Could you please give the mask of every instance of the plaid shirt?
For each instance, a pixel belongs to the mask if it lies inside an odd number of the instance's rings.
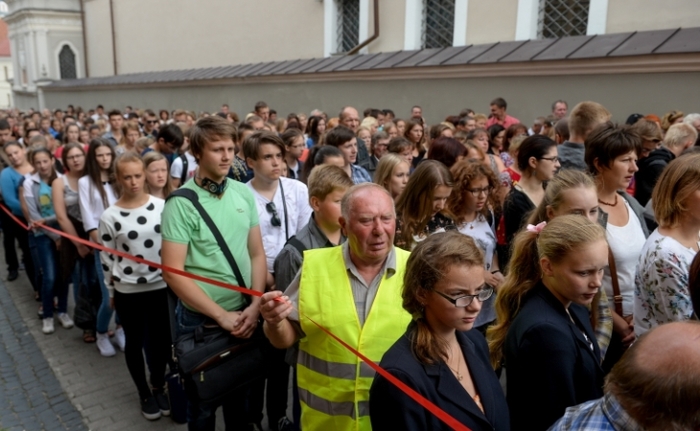
[[[351,179],[355,185],[362,183],[372,182],[372,178],[366,170],[360,166],[355,165],[351,163],[351,173],[352,171]]]
[[[615,397],[610,394],[606,394],[603,398],[586,402],[576,406],[567,408],[564,416],[551,427],[548,431],[643,431],[642,427],[633,420],[623,409]]]
[[[613,319],[607,296],[604,289],[600,289],[601,295],[598,307],[598,316],[595,331],[595,335],[600,349],[601,361],[602,362],[610,344],[613,330]]]

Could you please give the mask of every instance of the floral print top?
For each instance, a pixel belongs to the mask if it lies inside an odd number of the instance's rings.
[[[394,244],[395,246],[408,251],[412,250],[417,244],[427,238],[430,234],[448,231],[449,230],[458,230],[452,219],[442,213],[438,212],[429,220],[424,230],[421,234],[413,236],[413,241],[411,244],[407,244],[401,237],[402,229],[402,219],[401,214],[397,214]]]
[[[690,319],[694,313],[689,290],[689,268],[696,253],[693,249],[689,249],[670,237],[660,234],[657,228],[649,237],[644,245],[636,271],[634,299],[634,323],[635,333],[638,337],[651,329],[665,323]]]

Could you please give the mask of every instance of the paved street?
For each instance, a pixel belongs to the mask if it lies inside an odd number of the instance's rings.
[[[176,424],[167,416],[151,423],[141,415],[136,389],[128,373],[123,353],[119,351],[115,357],[105,358],[100,355],[94,344],[85,344],[82,340],[82,331],[77,328],[66,330],[57,322],[55,334],[46,335],[41,332],[41,320],[36,316],[39,303],[34,300],[34,294],[24,271],[20,271],[20,278],[8,283],[4,255],[0,247],[0,431],[78,430],[107,431],[125,430],[134,431],[186,430],[186,426]],[[223,419],[219,408],[216,430],[224,430]],[[72,290],[69,295],[69,311],[72,316]]]

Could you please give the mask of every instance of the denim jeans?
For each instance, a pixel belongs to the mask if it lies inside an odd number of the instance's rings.
[[[223,409],[224,422],[226,431],[251,430],[246,411],[246,398],[248,394],[248,390],[243,390],[215,403],[208,403],[197,400],[188,381],[186,379],[186,390],[188,394],[188,409],[187,413],[188,431],[215,431],[216,411],[220,405]],[[182,305],[179,300],[176,309],[176,337],[190,333],[210,319],[205,315],[191,311]]]
[[[34,264],[33,266],[35,270],[30,274],[29,268],[25,268],[27,274],[35,291],[41,295],[42,285],[42,274],[41,267],[39,263],[39,254],[37,248],[36,237],[32,231],[29,231],[27,235],[27,241],[31,259]]]
[[[43,318],[49,318],[53,317],[54,307],[54,297],[58,298],[58,313],[65,313],[67,309],[68,284],[57,280],[57,255],[56,244],[51,238],[44,234],[38,234],[34,239],[39,260],[38,262],[42,272],[42,278],[41,293],[43,309]]]
[[[110,300],[108,291],[104,277],[104,273],[100,259],[100,250],[94,250],[94,264],[96,271],[98,281],[99,280],[102,299],[97,315],[96,329],[98,333],[103,334],[108,332],[109,325],[113,311],[110,305]],[[116,325],[120,324],[118,313],[115,317]]]

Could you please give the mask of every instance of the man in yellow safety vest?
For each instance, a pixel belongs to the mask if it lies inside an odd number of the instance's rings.
[[[402,307],[401,293],[406,265],[409,253],[393,246],[396,216],[392,198],[386,190],[376,184],[364,183],[351,188],[342,199],[340,223],[348,241],[340,246],[305,251],[302,268],[285,292],[275,291],[266,293],[261,300],[261,313],[265,320],[264,330],[273,345],[278,348],[287,348],[300,340],[297,368],[298,391],[302,409],[300,427],[305,430],[371,430],[368,402],[374,371],[353,354],[318,328],[307,316],[374,361],[379,362],[384,354],[405,331],[411,317]]]

